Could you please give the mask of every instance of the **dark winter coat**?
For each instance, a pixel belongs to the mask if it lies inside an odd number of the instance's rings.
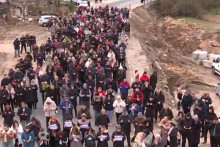
[[[113,143],[113,147],[124,147],[124,142],[126,138],[125,133],[121,131],[122,132],[114,131],[112,135],[112,141],[117,137],[115,136],[122,137],[122,140],[120,141],[114,141]]]
[[[173,114],[172,110],[168,108],[167,110],[163,109],[161,111],[159,116],[161,120],[163,118],[166,116],[170,118],[171,120],[173,118]]]
[[[98,142],[97,147],[108,147],[108,142],[110,139],[108,132],[102,133],[99,131],[97,134],[97,138]],[[102,142],[98,137],[102,135],[106,137],[105,138]]]
[[[96,135],[94,131],[93,130],[93,134],[91,136],[86,133],[85,134],[85,138],[84,136],[85,142],[85,147],[96,147]]]
[[[37,95],[38,87],[35,83],[35,85],[32,85],[30,86],[32,91],[32,95],[34,98],[34,102],[38,102],[38,96]]]
[[[4,117],[4,125],[8,125],[9,127],[12,126],[14,119],[15,114],[13,110],[9,109],[10,110],[5,110],[2,114],[3,119]]]
[[[25,120],[25,121],[29,121],[30,119],[31,112],[29,108],[27,107],[24,108],[24,111],[22,107],[19,107],[18,110],[17,115],[20,116],[20,121]],[[20,115],[22,114],[27,114],[25,115]]]
[[[170,147],[177,147],[178,146],[177,143],[177,138],[178,132],[177,128],[173,128],[169,135],[170,139],[170,144],[169,142]]]
[[[200,142],[200,133],[201,127],[202,125],[200,121],[198,121],[198,122],[193,124],[192,129],[192,134],[193,138],[192,141],[194,144],[199,144]]]
[[[132,118],[129,114],[127,115],[123,115],[123,114],[119,116],[118,122],[121,126],[123,131],[126,132],[130,132],[131,130]],[[121,121],[122,119],[122,123]]]
[[[104,101],[104,107],[106,111],[110,111],[114,110],[113,104],[114,102],[114,97],[112,97],[109,99],[106,97]]]
[[[6,98],[8,97],[8,93],[6,89],[2,89],[4,90],[0,90],[0,104],[5,104],[6,102]]]
[[[110,121],[107,115],[106,114],[104,115],[100,114],[97,118],[95,124],[96,126],[103,125],[108,126],[108,123],[110,123]]]
[[[24,92],[25,100],[28,104],[29,103],[35,102],[35,98],[32,92],[32,91],[31,87],[26,87],[25,89],[24,87]]]
[[[149,99],[152,95],[153,90],[151,85],[147,86],[149,87],[143,86],[142,88],[142,92],[144,96],[144,100],[148,101]]]
[[[165,97],[163,93],[161,91],[160,94],[157,94],[155,91],[155,94],[153,96],[155,100],[155,105],[156,109],[161,110],[163,108],[163,104],[165,101]],[[160,103],[161,104],[158,103],[159,101]]]

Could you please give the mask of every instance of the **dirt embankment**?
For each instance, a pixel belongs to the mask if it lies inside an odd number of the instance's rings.
[[[220,78],[211,74],[211,70],[195,64],[192,60],[191,57],[192,52],[198,49],[206,50],[211,53],[220,53],[220,26],[215,26],[215,29],[207,28],[201,25],[190,23],[184,19],[179,19],[177,20],[170,17],[162,18],[157,18],[154,13],[147,8],[147,6],[143,6],[135,9],[131,15],[131,25],[133,32],[133,36],[138,39],[140,43],[142,48],[145,52],[147,57],[152,63],[153,68],[158,71],[159,75],[159,84],[164,90],[169,92],[173,95],[176,88],[179,87],[184,88],[188,88],[195,94],[199,93],[199,90],[204,90],[208,91],[213,92],[214,86]],[[173,96],[168,99],[173,100]],[[212,22],[207,23],[210,25]]]

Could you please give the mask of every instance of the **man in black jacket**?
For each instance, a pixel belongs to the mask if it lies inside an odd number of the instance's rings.
[[[26,39],[24,35],[20,38],[21,46],[21,55],[24,47],[25,53],[26,53]]]
[[[123,111],[122,115],[119,116],[118,122],[121,126],[123,131],[125,134],[127,138],[128,147],[132,146],[130,144],[130,134],[131,130],[132,118],[128,113],[126,107]]]
[[[20,122],[23,128],[27,125],[30,120],[30,118],[31,112],[29,108],[27,107],[25,102],[23,102],[22,101],[21,106],[18,110],[17,115],[20,116]]]
[[[209,124],[210,134],[210,139],[211,147],[219,147],[220,145],[220,125],[219,120],[216,116],[215,119]]]
[[[113,147],[124,147],[124,140],[126,139],[125,134],[122,130],[120,125],[117,125],[116,127],[116,131],[114,131],[112,135]]]
[[[153,96],[154,100],[155,98],[155,104],[156,102],[155,107],[155,120],[157,123],[157,117],[159,112],[159,115],[162,109],[163,109],[163,105],[165,101],[165,97],[160,88],[157,88],[154,95]],[[164,118],[164,116],[161,117]],[[170,119],[172,119],[171,117]]]
[[[191,147],[192,147],[192,128],[194,121],[192,118],[190,113],[187,113],[185,116],[185,117],[182,122],[181,121],[183,127],[182,138],[182,147],[185,147],[186,141],[187,138],[188,142],[188,146]]]
[[[95,122],[95,125],[98,126],[99,126],[99,128],[104,125],[106,128],[107,130],[108,126],[108,123],[109,125],[110,121],[107,115],[106,116],[106,112],[104,108],[103,110],[102,108],[101,113],[97,118]]]
[[[148,85],[150,84],[146,81],[142,87],[142,92],[144,96],[144,98],[142,104],[142,112],[143,114],[146,106],[147,101],[148,102],[150,97],[152,96],[152,92],[153,90],[151,85]]]
[[[4,86],[0,86],[0,101],[1,113],[3,113],[5,105],[6,105],[6,98],[8,97],[8,93],[6,89],[5,90]]]
[[[183,97],[181,104],[181,105],[183,109],[185,114],[186,114],[191,111],[190,110],[190,109],[193,103],[193,99],[191,95],[192,94],[188,94],[190,93],[186,90]]]
[[[205,115],[205,119],[204,134],[204,143],[208,142],[207,141],[207,134],[209,130],[209,126],[211,122],[212,123],[215,118],[217,117],[215,113],[214,114],[214,109],[211,105],[208,109],[208,111]]]

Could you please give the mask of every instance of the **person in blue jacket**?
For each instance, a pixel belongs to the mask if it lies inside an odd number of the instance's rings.
[[[35,143],[34,134],[32,130],[31,132],[29,126],[26,126],[24,130],[24,131],[21,136],[21,140],[23,141],[23,147],[34,147],[35,145]]]
[[[71,101],[70,102],[68,97],[66,97],[65,96],[64,101],[62,101],[60,105],[60,109],[62,110],[63,118],[63,122],[65,122],[66,118],[69,117],[73,117],[72,111],[73,109],[73,105]]]

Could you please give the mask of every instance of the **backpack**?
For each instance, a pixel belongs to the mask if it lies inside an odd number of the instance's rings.
[[[154,139],[155,139],[153,134],[151,131],[150,134],[146,136],[145,140],[144,138],[146,147],[152,147],[153,143],[154,143]]]

